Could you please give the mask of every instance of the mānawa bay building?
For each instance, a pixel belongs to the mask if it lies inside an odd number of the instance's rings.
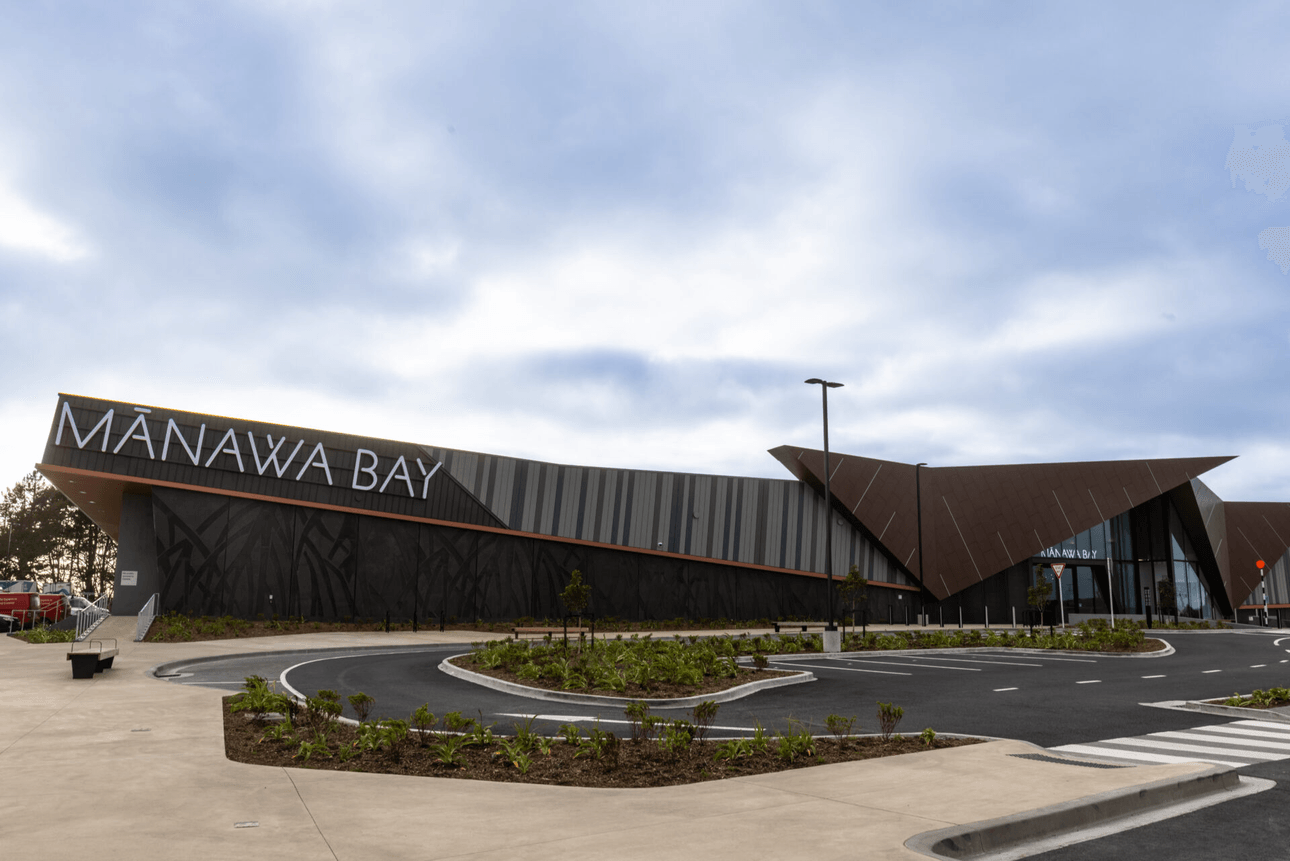
[[[833,571],[840,579],[854,564],[870,580],[869,619],[905,622],[923,611],[930,622],[1011,623],[1014,608],[1020,621],[1037,566],[1064,565],[1060,587],[1067,616],[1138,615],[1160,607],[1161,583],[1173,584],[1179,615],[1196,618],[1229,617],[1242,606],[1263,605],[1258,560],[1267,560],[1269,606],[1290,608],[1287,580],[1290,503],[1222,502],[1199,478],[1231,457],[926,468],[834,452],[831,457],[832,511],[824,507],[822,451],[785,445],[770,451],[792,478],[774,479],[565,465],[60,394],[39,471],[119,543],[113,613],[134,613],[156,592],[162,609],[246,617],[485,619],[560,616],[559,593],[576,568],[592,587],[592,612],[626,619],[826,617],[825,529],[832,529]]]

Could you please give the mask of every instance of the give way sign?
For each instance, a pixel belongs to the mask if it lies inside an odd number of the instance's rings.
[[[1066,567],[1065,563],[1053,563],[1051,567],[1053,568],[1056,577],[1060,580],[1065,567]]]

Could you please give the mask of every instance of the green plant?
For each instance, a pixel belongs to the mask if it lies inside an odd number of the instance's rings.
[[[586,609],[589,603],[591,594],[591,587],[583,583],[581,571],[576,569],[571,572],[569,583],[561,593],[560,598],[569,614],[577,616],[579,627],[581,624],[581,615]]]
[[[354,694],[347,698],[357,717],[360,722],[366,721],[375,702],[374,698],[362,692]]]
[[[301,741],[297,752],[294,757],[304,761],[308,761],[312,755],[318,755],[330,758],[331,754],[329,745],[325,735],[318,735],[311,741]]]
[[[718,745],[714,755],[714,760],[731,760],[751,756],[753,752],[753,747],[747,739],[732,739]]]
[[[785,762],[791,762],[800,756],[804,757],[814,755],[815,751],[814,740],[809,730],[798,722],[790,719],[788,729],[778,735],[777,756]]]
[[[529,772],[532,763],[531,756],[526,752],[521,752],[516,755],[512,762],[518,770],[520,774],[525,775]]]
[[[660,735],[658,741],[659,746],[673,761],[682,753],[686,751],[693,742],[695,730],[694,725],[688,721],[678,719],[667,722]]]
[[[851,735],[857,719],[856,715],[846,718],[837,714],[830,714],[826,719],[826,726],[831,734],[843,745]]]
[[[764,654],[758,652],[753,655],[752,658],[755,670],[760,671],[766,670],[769,666],[769,658]]]
[[[263,722],[270,714],[278,713],[289,719],[295,713],[296,703],[289,695],[277,693],[272,683],[257,675],[244,678],[244,691],[237,700],[230,705],[230,711],[234,713],[245,711],[250,711],[255,720]]]
[[[715,720],[720,707],[718,703],[712,700],[704,700],[691,710],[691,717],[694,729],[694,736],[700,742],[704,741],[708,732]]]
[[[630,723],[631,741],[638,743],[646,738],[644,723],[649,715],[650,708],[648,704],[642,701],[634,701],[627,704],[624,711]]]
[[[882,741],[886,742],[890,740],[896,728],[903,716],[903,708],[892,704],[878,702],[878,717]]]
[[[440,742],[430,745],[435,761],[441,764],[451,767],[460,767],[463,763],[467,739],[463,736],[446,736]]]
[[[580,728],[576,724],[569,723],[563,725],[559,728],[558,733],[564,740],[566,744],[574,745],[578,744],[581,734]]]
[[[294,728],[289,718],[267,729],[260,739],[261,743],[267,740],[289,744],[294,743],[296,739]]]
[[[588,730],[588,737],[578,745],[578,750],[574,753],[575,758],[585,755],[589,755],[598,760],[609,757],[615,765],[619,754],[619,740],[614,733],[602,731],[596,726]]]
[[[314,735],[318,736],[332,731],[336,724],[336,719],[340,716],[342,709],[338,693],[332,690],[319,690],[315,697],[306,697],[305,708],[305,720]]]
[[[428,703],[425,703],[414,711],[411,716],[411,723],[417,730],[420,746],[426,746],[429,732],[433,729],[437,722],[436,716],[428,710]]]
[[[494,736],[492,729],[493,724],[486,726],[482,723],[482,712],[478,721],[471,720],[470,725],[466,732],[466,736],[469,740],[469,744],[477,746],[484,747],[493,744]]]
[[[926,747],[931,748],[934,744],[936,737],[936,733],[933,728],[927,726],[920,735],[920,739]]]

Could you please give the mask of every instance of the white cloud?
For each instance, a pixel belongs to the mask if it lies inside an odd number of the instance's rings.
[[[30,204],[10,188],[0,183],[0,246],[22,252],[39,255],[58,263],[73,262],[86,257],[89,253],[88,248],[73,228]]]

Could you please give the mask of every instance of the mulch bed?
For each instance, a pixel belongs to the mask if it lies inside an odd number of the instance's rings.
[[[229,712],[230,697],[224,699],[225,752],[230,760],[260,765],[448,778],[602,788],[643,788],[669,786],[782,771],[796,768],[921,752],[929,749],[919,737],[895,737],[885,742],[876,737],[862,737],[843,742],[830,738],[816,740],[814,754],[786,762],[775,756],[776,743],[772,739],[768,752],[726,762],[714,760],[718,742],[696,742],[675,758],[668,756],[655,742],[623,740],[617,745],[617,757],[607,755],[597,761],[589,755],[575,756],[577,748],[558,738],[552,745],[550,756],[533,751],[527,775],[501,756],[498,743],[485,747],[468,747],[460,767],[439,764],[430,748],[418,745],[413,732],[398,758],[386,750],[358,752],[347,761],[313,755],[307,760],[294,758],[299,747],[261,738],[271,725],[248,719],[247,714]],[[352,746],[358,735],[352,726],[340,725],[328,737],[332,752]],[[937,737],[931,750],[977,743],[979,739]]]
[[[638,699],[680,698],[715,693],[745,684],[770,678],[800,675],[800,672],[768,670],[758,671],[741,667],[734,678],[705,678],[700,685],[684,685],[659,682],[647,689],[635,684],[628,684],[624,693],[610,690],[593,690],[584,692],[600,696],[622,697],[625,702]],[[472,655],[457,656],[450,662],[464,669],[528,687],[556,691],[568,692],[550,679],[529,680],[521,678],[513,672],[502,668],[483,668]]]

